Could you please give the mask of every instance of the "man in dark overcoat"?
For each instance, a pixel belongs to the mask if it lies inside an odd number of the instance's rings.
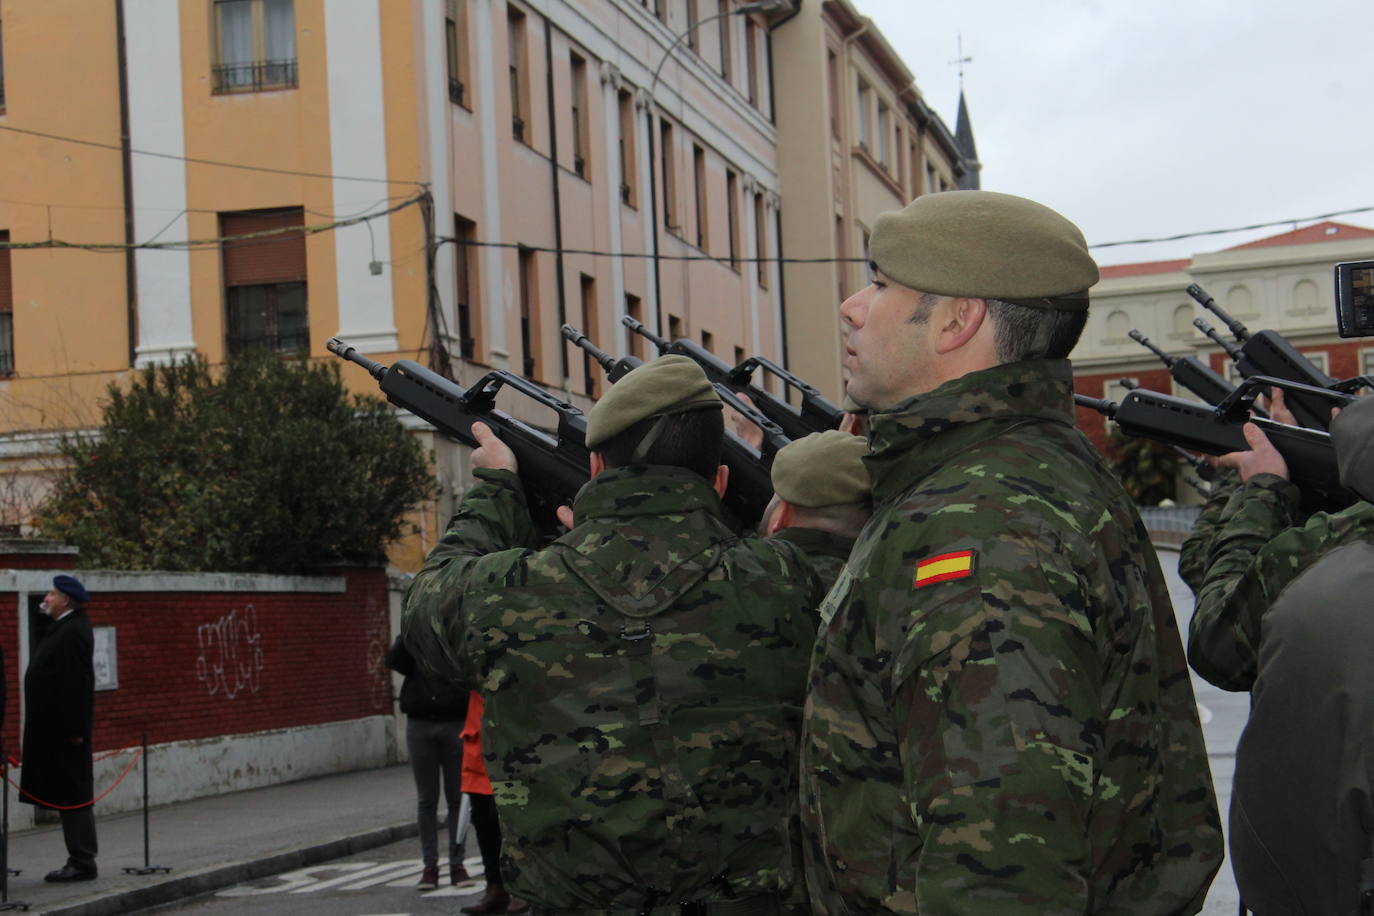
[[[67,864],[44,877],[49,882],[87,881],[96,877],[97,841],[92,803],[93,791],[92,731],[94,682],[92,626],[84,610],[90,596],[78,579],[66,574],[56,576],[41,609],[52,620],[32,651],[24,682],[25,709],[21,798],[27,803],[59,811],[68,855]]]

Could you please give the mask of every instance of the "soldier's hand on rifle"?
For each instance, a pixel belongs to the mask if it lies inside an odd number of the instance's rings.
[[[726,406],[728,410],[735,434],[748,445],[757,450],[761,450],[764,442],[764,431],[744,415]],[[747,394],[739,393],[739,399],[753,408],[754,402]]]
[[[483,468],[518,472],[517,460],[512,450],[493,433],[487,425],[479,421],[472,424],[471,431],[479,444],[470,457],[470,463],[473,468]]]
[[[1235,469],[1243,481],[1247,481],[1253,476],[1263,473],[1274,474],[1288,480],[1289,474],[1285,460],[1261,429],[1253,423],[1246,423],[1242,430],[1250,450],[1230,453],[1220,456],[1217,461],[1218,465]]]
[[[1283,390],[1278,388],[1272,388],[1266,399],[1266,409],[1273,420],[1279,423],[1292,426],[1300,425],[1286,405]]]

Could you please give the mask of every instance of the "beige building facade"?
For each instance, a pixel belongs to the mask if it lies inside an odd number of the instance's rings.
[[[876,27],[847,0],[802,3],[798,14],[773,32],[774,65],[789,91],[777,94],[779,171],[783,192],[782,255],[799,261],[783,264],[788,366],[832,399],[842,395],[840,302],[867,282],[867,241],[875,218],[881,212],[898,209],[920,195],[965,187],[969,164],[954,135],[924,99],[911,72]]]
[[[120,0],[0,0],[0,208],[0,431],[0,469],[9,489],[0,523],[23,531],[62,432],[94,427],[104,389],[134,369],[199,352],[215,365],[237,348],[260,345],[324,360],[326,339],[340,335],[375,360],[418,359],[469,383],[491,368],[514,369],[586,408],[600,389],[602,374],[559,336],[560,322],[571,322],[613,355],[647,350],[619,324],[625,314],[666,335],[691,336],[730,361],[751,353],[784,360],[778,225],[780,193],[769,30],[786,4],[744,6],[734,0]],[[423,535],[392,554],[397,567],[415,568],[453,504],[464,449],[434,441],[442,498],[418,519]],[[502,406],[537,422],[545,419],[514,400]],[[359,369],[344,375],[360,391],[373,384]]]
[[[275,0],[0,0],[0,219],[0,531],[27,533],[63,433],[96,427],[105,390],[137,369],[200,353],[213,365],[253,345],[330,361],[324,342],[337,335],[374,360],[416,359],[467,384],[493,368],[521,373],[585,409],[602,390],[601,372],[559,334],[571,322],[612,355],[650,353],[620,322],[629,315],[664,337],[691,337],[732,363],[757,354],[788,367],[835,399],[841,394],[839,302],[866,281],[865,246],[875,215],[970,180],[955,138],[924,101],[908,68],[848,0]],[[405,416],[432,447],[442,496],[415,519],[421,534],[392,551],[399,569],[416,569],[466,479],[463,450]],[[537,424],[550,419],[514,396],[499,406]],[[361,370],[345,366],[344,377],[358,391],[374,385]]]
[[[1327,221],[1219,251],[1200,253],[1186,259],[1103,266],[1099,283],[1092,290],[1088,323],[1072,356],[1077,392],[1118,402],[1127,389],[1120,380],[1195,400],[1196,396],[1176,383],[1160,360],[1128,336],[1134,328],[1173,357],[1194,356],[1231,381],[1237,378],[1231,358],[1192,324],[1196,317],[1215,327],[1228,342],[1234,342],[1222,322],[1184,292],[1191,283],[1201,286],[1221,308],[1252,331],[1276,329],[1327,374],[1337,379],[1374,373],[1374,340],[1341,338],[1336,334],[1334,303],[1334,264],[1345,261],[1374,259],[1374,229]],[[1100,447],[1105,447],[1107,423],[1098,413],[1079,408],[1079,424]]]

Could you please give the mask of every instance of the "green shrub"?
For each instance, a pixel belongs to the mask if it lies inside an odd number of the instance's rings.
[[[386,545],[407,532],[404,515],[432,496],[434,484],[424,452],[379,398],[348,395],[336,364],[319,365],[258,351],[231,359],[217,374],[199,357],[138,372],[126,390],[111,384],[101,426],[94,435],[67,437],[60,448],[66,464],[37,520],[42,534],[79,546],[83,567],[173,570],[301,572],[335,561],[379,561]]]

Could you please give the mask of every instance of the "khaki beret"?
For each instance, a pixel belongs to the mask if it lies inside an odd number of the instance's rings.
[[[661,357],[637,367],[611,386],[609,390],[589,411],[587,421],[586,445],[593,449],[638,422],[647,418],[674,415],[702,409],[721,409],[723,405],[718,395],[698,364],[686,356],[671,355]]]
[[[789,444],[777,452],[772,467],[771,476],[776,495],[790,504],[809,508],[866,501],[871,498],[871,484],[869,474],[861,459],[869,451],[865,438],[836,430],[829,430],[808,435]]]
[[[990,191],[951,191],[921,196],[899,211],[890,211],[877,216],[870,239],[870,258],[886,276],[911,289],[952,297],[992,298],[1035,308],[1082,311],[1088,308],[1087,290],[1099,280],[1099,272],[1080,230],[1065,217],[1043,205],[1021,197]]]

